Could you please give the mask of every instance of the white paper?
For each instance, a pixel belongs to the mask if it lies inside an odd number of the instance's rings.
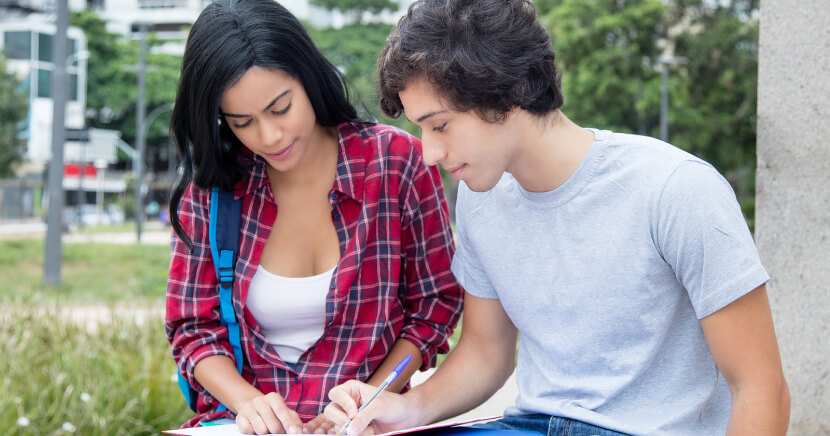
[[[236,424],[226,424],[224,425],[220,425],[197,427],[185,429],[169,430],[162,432],[165,433],[174,435],[193,436],[242,436],[247,434],[240,432]],[[294,436],[310,436],[308,435],[300,434],[298,435],[291,435]]]
[[[163,431],[163,433],[186,436],[242,436],[246,434],[240,432],[235,424],[220,425],[199,427],[185,429],[171,430]],[[500,416],[481,418],[456,422],[448,422],[412,428],[381,434],[375,436],[390,436],[401,435],[418,431],[431,429],[465,425],[468,424],[492,420],[500,418]],[[285,434],[285,436],[310,436],[303,434]]]

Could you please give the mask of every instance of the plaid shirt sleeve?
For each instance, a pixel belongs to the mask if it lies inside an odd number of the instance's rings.
[[[217,281],[211,255],[208,236],[210,192],[197,189],[191,183],[186,189],[179,203],[178,214],[184,230],[193,241],[193,250],[191,254],[184,242],[173,232],[171,247],[171,259],[166,296],[166,308],[165,329],[178,369],[189,381],[192,387],[200,393],[200,401],[209,393],[198,383],[193,375],[194,366],[202,359],[212,355],[225,355],[234,360],[233,354],[228,340],[227,328],[220,323],[219,314],[219,295],[217,291]]]
[[[413,138],[410,146],[409,166],[404,171],[401,183],[402,227],[402,250],[405,260],[405,288],[403,298],[406,320],[399,336],[416,344],[423,355],[422,370],[435,366],[437,354],[449,352],[448,339],[459,319],[463,302],[463,291],[451,272],[450,267],[454,249],[447,204],[444,195],[440,172],[436,166],[429,167],[424,163],[420,149],[420,142]]]

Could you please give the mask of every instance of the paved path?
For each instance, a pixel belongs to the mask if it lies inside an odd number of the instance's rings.
[[[46,223],[38,221],[0,221],[0,239],[44,238],[46,234]],[[134,231],[103,233],[89,233],[71,232],[63,234],[62,241],[68,243],[83,243],[94,242],[120,244],[132,244],[136,242],[136,232]],[[170,245],[171,231],[169,227],[164,227],[156,222],[148,222],[143,226],[142,231],[141,244],[147,244]]]

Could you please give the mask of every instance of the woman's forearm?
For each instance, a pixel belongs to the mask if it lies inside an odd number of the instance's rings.
[[[411,355],[412,359],[407,365],[399,376],[389,386],[387,390],[394,392],[399,392],[406,385],[413,374],[422,364],[423,357],[418,347],[406,339],[398,339],[382,363],[374,372],[366,382],[366,383],[377,387],[407,355]]]
[[[260,391],[245,380],[238,372],[233,362],[229,357],[222,355],[213,355],[199,361],[194,368],[194,375],[197,381],[212,395],[234,413],[238,412],[240,404],[255,397],[263,395]]]

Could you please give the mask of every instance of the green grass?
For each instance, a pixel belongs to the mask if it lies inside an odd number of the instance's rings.
[[[185,403],[173,378],[175,370],[163,329],[161,317],[153,318],[142,324],[115,319],[95,333],[89,333],[83,326],[57,318],[57,307],[52,307],[46,315],[16,312],[0,314],[0,375],[0,427],[6,435],[55,435],[72,433],[83,435],[144,435],[157,434],[163,430],[177,427],[192,415]]]
[[[162,245],[80,243],[62,244],[61,286],[48,286],[43,283],[44,242],[38,239],[17,239],[13,240],[0,240],[0,303],[14,302],[19,303],[66,302],[77,303],[93,302],[97,303],[143,301],[162,301],[164,297],[169,260],[169,247]]]

